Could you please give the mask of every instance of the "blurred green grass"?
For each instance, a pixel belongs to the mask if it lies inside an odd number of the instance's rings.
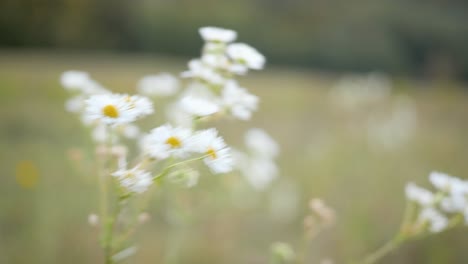
[[[410,180],[427,186],[427,174],[435,169],[465,178],[468,173],[466,159],[468,155],[467,93],[455,84],[398,79],[392,96],[406,95],[414,101],[418,117],[416,135],[408,142],[396,149],[384,151],[369,148],[363,121],[368,114],[388,108],[392,98],[360,115],[334,107],[330,104],[328,91],[338,76],[315,72],[273,67],[240,80],[241,84],[261,98],[260,110],[251,122],[225,122],[219,126],[228,143],[241,144],[240,134],[252,126],[263,128],[279,141],[282,151],[279,161],[282,175],[267,192],[261,193],[236,187],[242,179],[234,175],[216,177],[209,175],[203,176],[198,188],[187,190],[170,186],[157,190],[150,212],[153,217],[138,235],[139,251],[131,263],[266,263],[270,242],[285,241],[297,246],[301,241],[302,219],[307,212],[307,200],[313,197],[320,197],[337,210],[338,222],[333,228],[321,234],[309,249],[308,254],[312,264],[324,257],[330,257],[341,263],[358,257],[380,245],[397,229],[404,205],[403,189],[406,182]],[[90,72],[95,79],[115,91],[134,92],[137,80],[144,75],[164,71],[177,73],[185,69],[185,61],[179,58],[140,54],[66,53],[2,51],[0,57],[0,193],[0,263],[100,263],[100,254],[96,239],[97,231],[87,225],[87,215],[97,210],[95,180],[67,157],[71,149],[84,146],[84,157],[81,164],[89,171],[92,160],[91,142],[77,118],[63,109],[67,94],[59,85],[59,75],[65,70],[76,69]],[[452,231],[404,246],[401,250],[385,259],[382,263],[464,263],[468,256],[464,246],[468,241],[466,227]],[[279,216],[271,211],[273,196],[287,188],[294,191],[298,198],[297,210],[290,210],[290,215]],[[38,182],[31,188],[20,187],[16,177],[17,165],[24,161],[31,161],[38,172]]]

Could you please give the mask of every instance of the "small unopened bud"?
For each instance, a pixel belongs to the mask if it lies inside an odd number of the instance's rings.
[[[151,218],[149,214],[146,212],[141,213],[138,217],[138,220],[140,224],[146,223]]]
[[[88,217],[88,222],[90,226],[94,227],[98,225],[99,223],[99,217],[95,214],[90,214]]]
[[[168,175],[168,179],[172,182],[176,184],[180,184],[186,186],[184,187],[190,188],[194,186],[198,183],[199,173],[199,172],[189,168],[183,168],[183,169],[172,172]]]
[[[280,261],[280,263],[286,263],[291,262],[295,260],[295,254],[293,250],[289,244],[282,242],[277,242],[272,244],[271,249],[272,258],[278,261]]]
[[[81,149],[77,148],[71,148],[67,151],[67,155],[70,160],[77,162],[82,160],[83,158],[83,153]]]
[[[334,210],[326,205],[325,204],[321,199],[313,199],[309,202],[309,206],[312,211],[317,215],[318,215],[325,225],[333,225],[336,219],[336,215]]]

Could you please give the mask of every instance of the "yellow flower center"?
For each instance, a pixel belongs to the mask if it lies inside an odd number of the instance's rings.
[[[216,159],[217,157],[216,151],[212,148],[209,148],[206,153],[208,155],[213,159]]]
[[[102,110],[103,114],[108,117],[115,118],[117,118],[119,115],[118,111],[116,107],[112,105],[106,105]]]
[[[166,141],[165,143],[171,146],[171,148],[177,148],[181,147],[181,142],[178,138],[174,137],[169,137]]]

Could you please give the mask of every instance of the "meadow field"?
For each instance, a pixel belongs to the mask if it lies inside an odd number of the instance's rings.
[[[336,210],[337,220],[333,226],[323,232],[304,250],[308,263],[318,263],[328,257],[338,264],[350,262],[381,245],[398,229],[405,203],[404,186],[409,180],[428,187],[427,175],[433,170],[442,171],[463,178],[468,178],[468,90],[463,84],[445,81],[417,80],[400,77],[391,78],[391,93],[364,104],[342,103],[332,91],[344,74],[333,74],[301,69],[268,66],[265,71],[252,73],[240,82],[260,98],[260,109],[249,122],[221,122],[215,124],[231,145],[242,145],[242,134],[248,127],[260,127],[269,132],[281,146],[279,162],[281,176],[265,191],[260,192],[249,187],[240,175],[203,175],[198,186],[192,190],[166,184],[156,190],[149,210],[150,218],[138,234],[138,253],[127,263],[267,263],[271,242],[284,241],[300,250],[303,233],[303,218],[308,212],[308,199],[319,197]],[[137,81],[145,75],[164,71],[177,74],[185,69],[187,59],[141,54],[121,54],[26,51],[0,51],[0,263],[99,263],[101,257],[95,229],[88,224],[88,215],[97,211],[97,195],[96,176],[89,174],[94,154],[91,140],[76,116],[64,110],[64,103],[68,95],[59,83],[60,73],[70,69],[86,71],[105,86],[115,91],[134,93]],[[407,244],[380,263],[423,264],[467,263],[468,229],[462,227]],[[403,105],[402,121],[392,121],[394,107]],[[147,122],[143,126],[148,129],[161,124]],[[155,105],[156,112],[163,111],[162,106]]]

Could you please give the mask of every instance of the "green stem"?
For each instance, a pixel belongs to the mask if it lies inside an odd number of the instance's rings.
[[[395,249],[405,240],[400,237],[402,236],[396,236],[395,238],[389,241],[381,247],[372,253],[366,256],[362,262],[362,264],[371,264],[375,263],[383,257]]]
[[[205,158],[211,156],[209,154],[199,157],[190,159],[175,163],[165,168],[161,173],[154,177],[154,181],[162,179],[165,176],[169,173],[172,168],[179,166],[183,164],[195,161],[201,160]]]

